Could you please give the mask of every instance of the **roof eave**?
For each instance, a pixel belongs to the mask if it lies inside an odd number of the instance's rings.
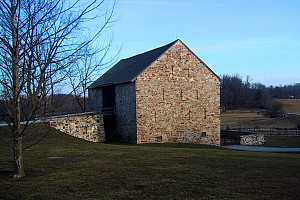
[[[102,85],[92,86],[93,87],[89,86],[88,89],[94,89],[106,87],[110,86],[114,86],[130,83],[135,82],[135,78],[134,80],[127,81],[115,83],[101,84]]]

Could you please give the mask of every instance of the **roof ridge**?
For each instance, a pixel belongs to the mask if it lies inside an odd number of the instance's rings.
[[[176,39],[176,40],[165,45],[159,47],[153,48],[155,49],[148,50],[144,52],[137,54],[133,56],[121,59],[121,60],[125,60],[133,58],[141,55],[144,54],[148,53],[152,51],[158,50],[158,49],[166,47],[170,45],[171,46],[177,42],[178,41],[182,41],[180,39]]]
[[[156,60],[159,58],[178,41],[180,41],[178,38],[177,40],[162,46],[153,49],[124,59],[122,59],[106,72],[89,86],[89,88],[101,87],[101,86],[118,84],[122,83],[131,82],[135,80],[137,76],[138,76],[146,69]]]

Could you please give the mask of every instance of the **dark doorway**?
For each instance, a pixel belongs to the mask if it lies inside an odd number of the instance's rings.
[[[107,142],[114,142],[118,141],[118,135],[116,131],[116,126],[115,107],[115,87],[113,86],[107,86],[102,89],[102,109],[104,124],[105,134],[105,138]]]
[[[103,94],[102,98],[103,102],[103,108],[106,109],[112,108],[112,110],[115,106],[115,87],[113,86],[106,86],[108,87],[103,87]]]
[[[115,115],[104,115],[104,119],[103,117],[104,122],[105,138],[106,141],[109,142],[119,142],[120,139],[119,138],[116,129],[116,124]]]

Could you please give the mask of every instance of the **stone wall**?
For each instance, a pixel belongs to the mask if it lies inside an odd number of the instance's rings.
[[[48,118],[48,122],[49,126],[54,128],[66,134],[92,142],[104,142],[105,140],[105,136],[103,120],[102,114],[98,113],[83,113],[81,114],[76,114],[59,116]]]
[[[126,83],[128,84],[117,85],[115,88],[115,95],[116,93],[115,100],[115,109],[116,125],[116,129],[117,133],[121,136],[121,141],[123,142],[136,143],[137,139],[136,132],[136,108],[135,101],[136,103],[135,96],[135,84],[133,83]]]
[[[242,145],[263,145],[265,142],[264,135],[262,134],[249,134],[251,135],[247,135],[241,136],[240,143]]]
[[[170,143],[188,143],[211,144],[220,145],[220,83],[218,77],[208,69],[204,63],[198,59],[188,48],[178,41],[157,60],[140,75],[136,78],[136,105],[137,127],[137,143],[169,142]]]

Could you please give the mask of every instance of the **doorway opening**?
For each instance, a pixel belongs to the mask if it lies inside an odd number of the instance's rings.
[[[106,141],[109,142],[118,142],[119,138],[116,129],[116,125],[115,106],[115,87],[113,86],[102,87],[102,110],[104,123],[105,137]]]

